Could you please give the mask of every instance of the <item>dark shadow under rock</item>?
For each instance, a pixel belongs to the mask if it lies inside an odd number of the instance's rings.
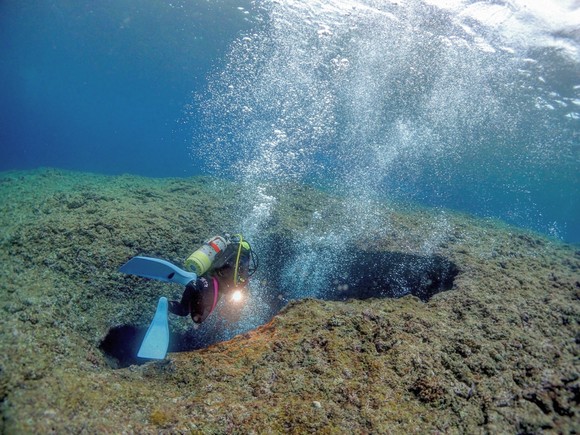
[[[99,348],[105,354],[108,365],[112,368],[123,368],[133,365],[141,365],[151,360],[139,357],[137,355],[139,348],[147,330],[145,327],[139,327],[132,325],[122,325],[110,329],[107,334],[101,342]],[[173,352],[192,350],[202,348],[207,346],[208,341],[206,337],[195,336],[195,340],[189,335],[170,331],[170,345],[168,351]]]
[[[360,265],[352,266],[344,273],[340,275],[339,282],[334,285],[337,290],[334,294],[333,300],[360,299],[366,299],[374,297],[384,297],[395,298],[411,294],[426,302],[434,295],[440,292],[452,289],[454,280],[458,273],[458,269],[452,262],[441,256],[435,255],[423,256],[393,252],[381,252],[377,253],[359,252],[357,255]]]
[[[265,270],[261,279],[268,283],[263,293],[270,296],[271,304],[280,305],[276,301],[282,293],[285,300],[312,297],[327,300],[336,300],[380,298],[396,298],[411,294],[426,302],[437,293],[452,289],[459,269],[453,262],[439,255],[421,255],[397,252],[363,250],[353,245],[345,245],[340,247],[323,245],[311,245],[306,248],[290,240],[280,237],[272,237],[268,242],[263,261]],[[276,312],[283,307],[278,306]]]

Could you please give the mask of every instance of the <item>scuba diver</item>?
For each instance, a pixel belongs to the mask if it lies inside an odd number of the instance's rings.
[[[199,276],[204,273],[205,264],[201,261],[212,252],[216,252],[216,258],[207,272],[195,280],[190,281],[186,286],[180,302],[174,301],[169,301],[169,312],[179,316],[190,316],[195,323],[201,323],[212,313],[220,299],[225,295],[235,302],[242,298],[242,288],[246,286],[249,278],[256,270],[255,256],[248,242],[241,240],[228,243],[224,238],[217,236],[209,240],[186,260],[185,265],[187,269],[195,268]],[[254,258],[254,268],[250,267],[251,258]]]
[[[184,270],[165,260],[140,256],[133,257],[119,269],[120,272],[163,281],[186,285],[180,301],[169,301],[164,296],[159,299],[157,310],[144,338],[137,356],[152,359],[165,359],[169,343],[168,312],[180,316],[190,315],[195,324],[201,323],[212,313],[220,299],[225,296],[236,302],[242,298],[242,289],[247,286],[249,278],[257,270],[258,259],[250,244],[239,234],[232,237],[226,234],[225,236],[216,236],[206,241],[203,245],[187,258]]]

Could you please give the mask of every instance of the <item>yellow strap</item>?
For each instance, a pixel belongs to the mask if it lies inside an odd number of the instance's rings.
[[[243,238],[242,234],[238,234],[235,236],[239,236],[239,246],[235,265],[234,280],[235,285],[238,285],[238,276],[239,262],[241,254],[243,239]]]

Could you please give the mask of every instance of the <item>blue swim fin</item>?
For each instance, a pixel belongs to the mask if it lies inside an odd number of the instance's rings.
[[[136,256],[131,259],[119,269],[120,272],[158,280],[186,285],[191,281],[198,277],[195,273],[185,271],[167,261],[160,259],[140,256]]]
[[[141,358],[156,359],[164,359],[167,353],[169,342],[168,308],[168,301],[166,297],[161,297],[159,300],[155,315],[149,327],[138,352],[137,356]]]

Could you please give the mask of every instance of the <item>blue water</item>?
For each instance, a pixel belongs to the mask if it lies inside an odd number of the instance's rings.
[[[251,235],[265,225],[276,199],[265,194],[262,188],[272,181],[296,181],[316,184],[354,198],[345,215],[358,217],[363,229],[376,224],[368,212],[373,200],[390,198],[496,218],[573,243],[580,243],[580,25],[573,2],[559,0],[543,11],[536,3],[411,0],[398,2],[348,1],[176,1],[140,2],[125,0],[96,1],[58,1],[6,0],[0,3],[0,170],[50,166],[111,174],[130,173],[156,177],[208,174],[235,178],[247,188],[248,201],[255,203],[255,214],[239,224]]]
[[[203,171],[199,163],[191,157],[189,148],[195,123],[191,120],[184,124],[184,107],[192,102],[192,95],[206,88],[206,76],[212,68],[218,68],[237,33],[250,28],[246,13],[238,9],[248,2],[165,1],[144,3],[128,0],[82,1],[62,1],[7,0],[0,2],[0,135],[1,150],[0,170],[34,168],[40,165],[113,174],[130,173],[156,177],[195,175]]]

